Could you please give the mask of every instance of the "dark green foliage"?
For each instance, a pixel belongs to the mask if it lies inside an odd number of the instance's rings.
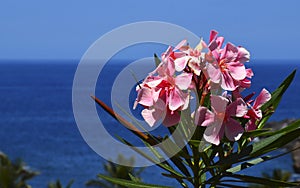
[[[55,181],[57,182],[52,182],[48,184],[48,188],[64,188],[61,183],[60,180]],[[65,188],[70,188],[74,181],[75,180],[71,180],[66,186]]]
[[[108,177],[111,177],[123,180],[130,180],[136,182],[141,182],[141,180],[140,175],[143,169],[143,168],[137,169],[132,167],[130,167],[134,165],[134,160],[133,158],[127,159],[123,157],[125,156],[119,155],[117,161],[118,162],[122,164],[126,163],[129,166],[124,166],[116,164],[110,161],[103,165],[105,173]],[[104,178],[100,175],[98,175],[98,178],[94,180],[90,180],[85,184],[88,186],[94,187],[109,188],[123,188],[127,186],[118,185],[113,182],[109,181],[105,178]]]
[[[286,182],[290,180],[291,176],[291,173],[286,171],[284,171],[280,169],[275,169],[274,168],[273,173],[271,176],[269,173],[263,172],[262,175],[264,178],[277,180]],[[249,187],[252,188],[272,188],[275,187],[267,184],[265,185],[260,185],[250,184]]]
[[[32,178],[38,174],[39,173],[29,170],[21,160],[16,160],[18,161],[13,162],[4,154],[0,151],[0,188],[28,188],[32,186],[28,185],[26,181]]]

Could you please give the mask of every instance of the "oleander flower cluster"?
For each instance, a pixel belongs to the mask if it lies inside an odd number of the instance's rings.
[[[254,100],[255,93],[243,96],[244,90],[250,88],[251,84],[251,79],[254,74],[251,69],[245,66],[250,59],[250,53],[243,47],[235,45],[229,42],[225,44],[224,37],[220,37],[216,31],[211,31],[208,43],[201,40],[195,48],[190,47],[185,39],[175,47],[169,47],[161,56],[159,65],[137,87],[137,97],[134,105],[134,109],[140,103],[144,108],[141,113],[145,121],[151,126],[161,123],[167,127],[176,126],[181,120],[181,112],[189,108],[193,102],[196,109],[191,113],[195,126],[199,126],[206,127],[203,137],[206,141],[218,146],[223,138],[233,141],[239,140],[245,131],[251,131],[257,129],[257,123],[262,117],[261,106],[271,99],[271,95],[265,88],[260,92]]]
[[[128,146],[147,160],[163,170],[162,177],[171,178],[178,182],[177,187],[187,188],[192,187],[198,188],[207,187],[238,187],[242,185],[268,185],[272,187],[287,187],[300,186],[299,182],[291,182],[287,180],[280,180],[249,175],[243,172],[248,168],[253,168],[257,165],[279,157],[300,148],[295,147],[283,153],[280,149],[298,138],[300,134],[300,120],[297,120],[278,130],[264,127],[276,110],[283,96],[295,77],[296,70],[286,77],[276,89],[271,93],[265,88],[255,93],[250,90],[253,74],[251,67],[249,51],[245,48],[225,41],[216,31],[211,31],[208,41],[201,40],[196,46],[190,46],[186,40],[181,41],[176,47],[169,46],[160,56],[154,55],[156,67],[144,79],[137,83],[136,90],[136,98],[132,108],[142,109],[141,114],[145,122],[151,127],[155,128],[162,124],[169,133],[148,131],[128,113],[126,113],[132,122],[127,121],[111,109],[102,101],[94,97],[95,102],[97,103],[115,119],[125,126],[144,143],[145,148],[134,147],[136,143],[130,141],[125,138],[119,137],[120,141]],[[162,185],[149,184],[137,181],[135,177],[130,176],[130,180],[124,180],[100,174],[99,177],[116,184],[128,187],[167,187]]]

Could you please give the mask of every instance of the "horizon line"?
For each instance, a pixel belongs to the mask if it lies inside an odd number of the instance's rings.
[[[53,63],[62,63],[62,62],[66,63],[70,63],[75,64],[73,63],[78,63],[82,60],[81,59],[71,58],[66,59],[66,58],[55,59],[53,58],[50,59],[46,58],[45,59],[41,58],[38,59],[34,58],[30,59],[28,58],[20,59],[22,58],[18,58],[14,59],[0,59],[0,64],[7,63],[22,63],[33,64],[50,62]],[[264,64],[268,62],[273,62],[274,64],[278,64],[283,61],[286,62],[300,63],[300,59],[283,59],[261,58],[256,58],[258,59],[253,59],[248,62],[244,63],[246,64],[251,63],[256,64],[259,62],[263,62]],[[138,59],[128,58],[113,58],[108,61],[128,61],[128,62],[132,61],[136,61]],[[90,61],[102,61],[105,59],[90,59]]]

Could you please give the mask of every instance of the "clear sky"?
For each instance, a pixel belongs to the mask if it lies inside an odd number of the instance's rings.
[[[217,29],[228,41],[245,46],[251,52],[252,58],[259,59],[300,59],[300,0],[257,0],[245,1],[239,0],[175,1],[168,0],[154,1],[132,0],[108,0],[104,1],[98,0],[64,0],[50,0],[46,1],[36,0],[26,0],[22,1],[10,0],[0,2],[0,59],[80,59],[89,46],[103,34],[122,25],[139,21],[164,21],[180,25],[207,39],[211,29]]]

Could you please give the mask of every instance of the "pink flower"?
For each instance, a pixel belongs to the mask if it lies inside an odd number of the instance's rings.
[[[180,42],[174,49],[170,46],[168,48],[162,55],[161,58],[163,63],[161,63],[157,70],[158,72],[158,74],[167,74],[172,75],[175,73],[175,63],[174,61],[178,58],[185,57],[186,55],[187,54],[181,51],[177,51],[185,45],[186,41],[187,40],[184,40]],[[176,69],[178,72],[180,71],[178,70]],[[163,69],[160,68],[163,67]]]
[[[240,89],[250,88],[251,84],[251,80],[250,79],[254,76],[254,72],[253,74],[252,69],[246,69],[246,78],[245,78],[238,83]]]
[[[172,126],[176,124],[180,121],[180,115],[179,111],[184,110],[188,107],[189,101],[189,94],[186,90],[190,87],[191,84],[192,74],[188,73],[182,73],[176,76],[173,68],[171,59],[162,62],[155,71],[147,77],[141,85],[137,87],[138,95],[134,108],[138,102],[146,108],[142,111],[142,115],[145,120],[150,126],[154,126],[160,119],[163,119],[163,124],[166,126]],[[159,74],[156,76],[152,76],[156,73]]]
[[[195,116],[196,124],[202,126],[207,126],[207,127],[204,133],[204,139],[212,144],[219,145],[221,140],[224,135],[231,141],[239,140],[241,136],[244,131],[244,129],[238,121],[232,117],[243,117],[247,112],[247,106],[245,102],[240,98],[239,98],[228,105],[229,101],[227,98],[221,96],[211,95],[211,104],[213,112],[209,111],[209,110],[203,107],[199,107],[197,111]]]
[[[250,59],[250,54],[245,48],[241,47],[237,47],[230,43],[227,43],[224,49],[221,49],[224,39],[223,37],[217,37],[217,32],[212,30],[210,38],[210,42],[207,48],[211,51],[206,54],[206,60],[208,61],[207,68],[208,75],[212,82],[220,84],[223,89],[231,91],[235,90],[239,85],[240,81],[244,80],[246,78],[247,72],[245,68],[244,63]]]
[[[249,110],[246,116],[247,117],[251,118],[250,119],[246,126],[246,130],[248,131],[255,130],[256,128],[256,121],[261,119],[262,117],[262,113],[260,109],[262,105],[269,101],[271,99],[271,95],[266,89],[262,89],[261,93],[258,96],[255,100],[253,104]],[[250,107],[250,104],[249,105]]]
[[[198,45],[197,45],[195,49],[193,49],[189,46],[183,46],[179,49],[186,54],[183,56],[179,57],[174,60],[175,66],[176,71],[182,71],[188,66],[193,72],[195,74],[198,76],[200,75],[201,69],[203,69],[204,65],[204,57],[202,57],[203,55],[201,52],[201,51],[203,47],[203,42],[202,39]]]
[[[197,110],[195,114],[195,124],[199,126],[205,126],[205,127],[210,125],[214,122],[215,116],[215,114],[205,107],[201,106],[197,109]]]

